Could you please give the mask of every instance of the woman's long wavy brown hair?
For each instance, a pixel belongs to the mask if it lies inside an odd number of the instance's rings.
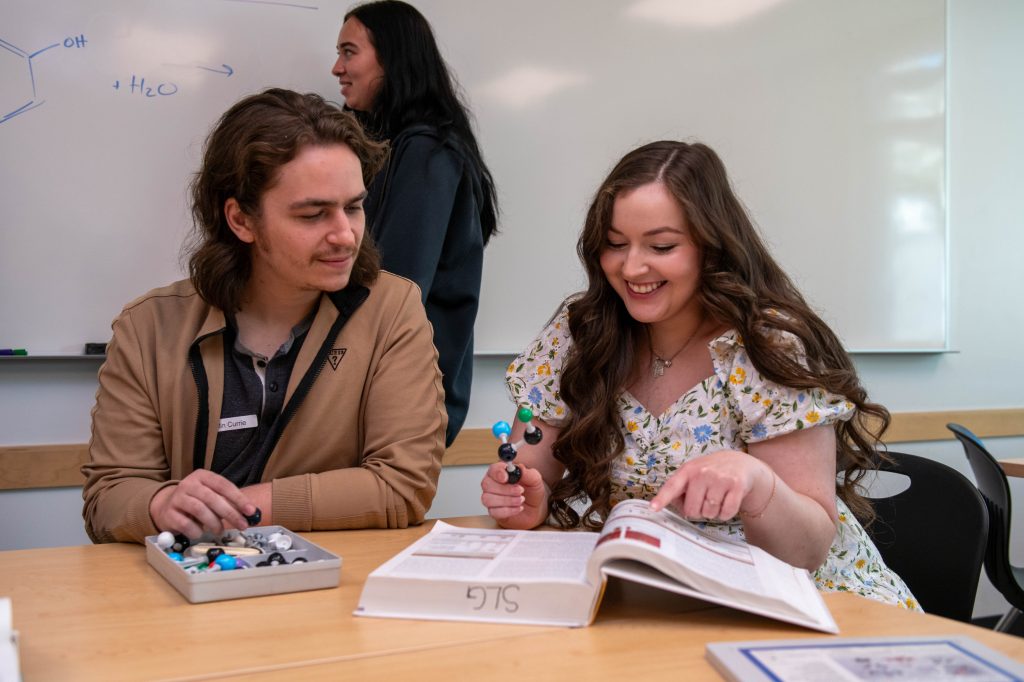
[[[891,418],[883,406],[869,402],[851,361],[835,335],[812,309],[768,251],[730,185],[724,165],[712,149],[704,145],[661,140],[631,151],[618,163],[596,193],[576,248],[588,276],[588,289],[568,305],[569,327],[573,341],[561,375],[560,392],[569,414],[553,447],[554,455],[566,468],[567,474],[551,491],[550,511],[564,526],[600,527],[610,508],[611,462],[623,452],[625,442],[618,428],[617,400],[633,374],[637,357],[645,342],[646,326],[633,320],[603,273],[599,259],[605,247],[614,201],[620,194],[653,182],[661,182],[683,207],[690,234],[701,257],[701,280],[696,294],[709,316],[739,331],[753,365],[769,380],[797,389],[822,389],[845,397],[858,408],[852,420],[837,423],[837,460],[837,493],[861,519],[873,519],[872,507],[857,491],[865,470],[873,468],[872,457]],[[801,341],[806,352],[806,367],[792,356],[792,347],[779,345],[774,329],[790,332]],[[591,504],[581,516],[570,503],[588,496]]]
[[[289,90],[273,88],[241,99],[224,113],[206,140],[201,167],[190,184],[193,231],[181,254],[187,262],[191,280],[200,296],[208,303],[228,313],[236,312],[251,273],[251,245],[240,241],[229,227],[224,211],[226,200],[234,197],[247,215],[260,216],[262,195],[278,181],[280,169],[309,146],[343,145],[352,150],[361,163],[363,179],[366,185],[383,165],[387,147],[370,139],[353,116],[315,94],[302,94]],[[350,278],[352,283],[368,286],[379,274],[379,256],[372,239],[365,233]]]

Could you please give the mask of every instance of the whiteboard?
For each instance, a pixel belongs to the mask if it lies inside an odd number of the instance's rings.
[[[276,3],[229,0],[137,0],[91,2],[43,0],[5,0],[0,7],[0,120],[0,188],[3,210],[0,261],[0,347],[26,347],[31,355],[82,353],[84,342],[109,340],[111,322],[124,304],[145,291],[183,277],[179,249],[191,225],[186,187],[198,167],[205,136],[221,114],[239,98],[273,85],[314,92],[341,101],[330,72],[345,2]]]
[[[429,2],[429,16],[472,102],[481,130],[481,143],[500,190],[504,232],[487,248],[476,352],[521,350],[543,325],[563,296],[584,286],[574,246],[593,192],[621,155],[644,142],[667,138],[706,142],[721,155],[740,195],[779,261],[850,350],[940,350],[946,348],[947,308],[945,142],[945,6],[943,0],[666,0],[472,3],[459,0]]]
[[[574,245],[590,196],[615,161],[633,146],[662,137],[705,141],[723,156],[736,188],[780,262],[852,351],[943,350],[946,346],[948,288],[945,190],[945,6],[941,0],[843,2],[839,0],[634,0],[491,1],[423,0],[415,3],[427,16],[475,114],[482,149],[499,186],[503,230],[487,248],[476,340],[477,354],[517,352],[536,334],[562,298],[584,284]],[[110,322],[128,299],[183,276],[178,252],[190,225],[186,184],[198,166],[203,138],[221,113],[241,96],[277,85],[341,100],[331,69],[338,29],[348,1],[150,0],[81,3],[74,0],[6,0],[0,8],[0,187],[3,210],[0,260],[0,347],[25,347],[34,355],[81,353],[84,342],[108,340]]]

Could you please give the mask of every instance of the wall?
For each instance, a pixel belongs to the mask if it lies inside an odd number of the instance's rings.
[[[1024,44],[1019,39],[1024,20],[1024,4],[1015,0],[949,0],[949,103],[948,178],[951,294],[950,339],[954,352],[928,355],[860,355],[854,359],[871,394],[894,411],[1020,407],[1024,372],[1018,351],[1024,332],[1024,271],[1019,262],[1024,249],[1024,214],[1018,208],[1024,170],[1024,93],[1017,83],[1024,70]],[[0,366],[0,444],[82,442],[88,437],[88,412],[95,388],[95,366],[59,362]],[[79,519],[80,492],[77,488],[41,491],[0,492],[0,549],[87,542]],[[511,416],[500,380],[509,357],[477,357],[473,394],[467,427],[487,427],[496,419]],[[480,513],[478,482],[484,467],[447,468],[442,474],[439,495],[431,512],[434,517]],[[900,449],[934,458],[969,473],[959,446],[951,442],[900,444]],[[1011,490],[1018,501],[1012,559],[1024,565],[1024,512],[1024,479],[1011,481]],[[1005,601],[984,580],[975,613],[990,616],[1005,609]],[[987,443],[997,457],[1024,456],[1024,438],[992,438]],[[872,263],[864,263],[864,277],[870,277]],[[839,285],[857,286],[854,280]]]

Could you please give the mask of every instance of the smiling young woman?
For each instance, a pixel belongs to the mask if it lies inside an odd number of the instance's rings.
[[[628,152],[598,189],[576,248],[587,273],[588,289],[568,301],[524,353],[509,366],[507,382],[513,401],[534,411],[550,437],[520,454],[521,481],[509,485],[503,462],[492,465],[482,483],[482,502],[505,527],[530,528],[552,517],[564,526],[600,526],[611,507],[623,499],[648,499],[655,510],[669,505],[685,516],[706,522],[710,533],[745,539],[790,563],[812,571],[820,589],[850,591],[885,602],[919,608],[901,579],[885,566],[854,512],[870,517],[870,507],[857,491],[853,470],[870,468],[868,457],[889,420],[886,408],[870,402],[838,338],[810,308],[768,251],[732,190],[722,160],[706,145],[663,140]]]

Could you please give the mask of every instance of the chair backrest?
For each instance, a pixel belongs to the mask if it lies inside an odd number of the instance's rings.
[[[1009,553],[1010,543],[1011,501],[1009,485],[1004,471],[999,463],[987,450],[979,438],[968,429],[958,424],[951,423],[946,425],[961,443],[976,479],[976,483],[988,506],[990,521],[985,563],[986,573],[993,585],[1014,607],[1024,610],[1024,591],[1014,576]]]
[[[984,499],[974,485],[959,472],[937,461],[900,452],[888,451],[891,462],[876,458],[879,470],[905,475],[910,479],[910,487],[888,497],[870,498],[877,516],[867,529],[886,564],[904,580],[926,612],[970,623],[985,554],[988,532],[988,513]]]

